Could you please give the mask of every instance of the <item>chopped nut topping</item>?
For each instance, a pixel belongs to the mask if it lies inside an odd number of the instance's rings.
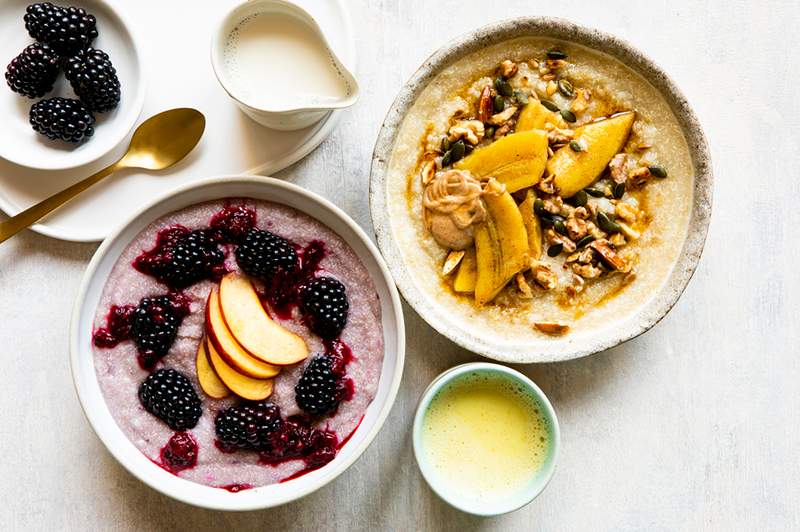
[[[618,248],[623,246],[627,244],[625,237],[620,233],[615,233],[609,237],[609,242],[613,245]]]
[[[483,123],[479,120],[464,120],[458,122],[451,127],[448,132],[448,139],[452,142],[462,138],[472,145],[476,145],[483,139],[485,131]]]
[[[515,278],[520,295],[523,299],[532,299],[533,295],[531,288],[526,279],[523,273],[517,273]]]
[[[510,60],[506,59],[500,64],[500,68],[499,70],[501,75],[506,78],[510,78],[514,76],[517,72],[518,68],[517,64]]]
[[[582,292],[585,286],[585,282],[583,278],[579,275],[573,273],[572,279],[572,283],[566,286],[565,290],[567,294],[570,298],[574,298],[578,294]]]
[[[538,263],[533,266],[532,270],[533,278],[538,285],[545,290],[550,290],[556,287],[558,283],[558,277],[546,264]]]
[[[542,192],[546,194],[555,194],[556,190],[554,183],[555,175],[549,175],[540,180],[536,187]]]
[[[545,231],[545,238],[549,245],[562,244],[563,250],[569,253],[574,252],[577,248],[575,242],[566,236],[560,234],[556,232],[551,228]]]
[[[571,105],[571,110],[576,114],[582,113],[588,109],[588,103],[591,98],[591,92],[587,89],[576,89],[576,95]]]
[[[573,253],[567,257],[566,261],[567,263],[576,262],[583,264],[588,264],[592,263],[595,259],[594,253],[591,249],[587,247],[577,252]]]
[[[500,127],[495,131],[494,136],[495,139],[500,138],[510,133],[516,122],[514,119],[510,119],[501,127]]]
[[[423,186],[427,185],[433,178],[435,174],[436,170],[436,162],[435,158],[429,158],[422,166],[420,171],[420,175]]]
[[[590,264],[585,264],[573,263],[571,267],[573,272],[583,278],[587,279],[591,279],[599,277],[603,272],[599,267],[594,266]]]
[[[578,207],[573,211],[573,215],[577,218],[584,220],[586,220],[590,217],[591,213],[590,212],[585,206],[580,206],[582,207]]]
[[[571,239],[576,241],[586,236],[588,232],[586,220],[581,219],[574,216],[570,216],[567,220],[566,227],[568,235]]]
[[[620,218],[626,222],[631,223],[635,222],[638,216],[638,209],[634,206],[629,203],[625,202],[618,202],[615,206],[615,212],[617,217]]]
[[[443,276],[447,276],[451,274],[456,268],[459,265],[465,254],[465,250],[454,250],[449,253],[447,257],[443,266],[442,273]]]
[[[550,81],[554,80],[556,77],[556,75],[551,73],[548,73],[541,76],[542,80],[550,82],[548,81]]]
[[[638,188],[642,187],[646,184],[650,177],[651,173],[648,167],[640,167],[632,172],[629,177],[629,181],[633,187]]]
[[[538,330],[546,334],[558,336],[562,335],[568,332],[569,328],[568,325],[555,322],[535,322],[534,327]]]
[[[548,142],[551,145],[562,145],[568,143],[573,137],[574,131],[570,130],[564,130],[555,128],[547,134]],[[568,131],[572,134],[566,134]]]
[[[589,246],[599,254],[605,264],[616,270],[623,271],[626,266],[626,262],[622,257],[618,255],[616,251],[608,241],[603,239],[604,240],[594,240]]]
[[[627,165],[628,155],[624,153],[619,153],[612,158],[608,166],[612,180],[616,183],[625,183],[628,179]]]
[[[492,92],[490,85],[486,85],[482,90],[480,94],[478,106],[478,114],[477,118],[482,122],[487,122],[493,113],[493,105],[491,92]]]
[[[505,108],[502,112],[492,115],[489,119],[489,123],[493,125],[499,126],[503,125],[513,117],[516,113],[518,109],[516,106],[512,106]]]

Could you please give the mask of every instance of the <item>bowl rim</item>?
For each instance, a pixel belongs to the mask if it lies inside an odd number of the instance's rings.
[[[421,395],[413,419],[412,438],[414,456],[419,469],[427,484],[436,495],[453,507],[467,513],[480,516],[494,516],[509,513],[519,509],[536,499],[547,488],[555,473],[560,453],[561,441],[560,426],[555,409],[547,396],[533,380],[515,369],[503,365],[490,362],[467,362],[447,369],[434,378]],[[501,503],[496,503],[496,509],[483,511],[470,507],[463,501],[450,494],[434,480],[434,476],[423,459],[422,426],[425,416],[435,395],[449,383],[468,372],[499,373],[524,385],[544,408],[545,414],[552,425],[552,446],[549,460],[543,467],[542,476],[538,481]]]
[[[311,493],[331,482],[353,464],[373,441],[382,427],[396,399],[402,377],[405,357],[405,323],[400,298],[387,266],[377,248],[359,225],[343,211],[331,202],[315,193],[294,184],[271,177],[244,175],[228,175],[209,178],[179,186],[153,199],[117,226],[98,248],[85,271],[72,312],[70,327],[70,371],[74,387],[84,414],[95,433],[115,459],[131,474],[158,492],[185,503],[208,509],[242,511],[263,509],[288,503]],[[354,449],[340,460],[304,475],[313,479],[300,487],[272,497],[266,494],[258,501],[252,494],[277,490],[276,486],[292,486],[292,483],[264,485],[236,493],[182,479],[163,470],[136,448],[113,419],[101,394],[101,409],[92,401],[90,384],[100,388],[94,372],[94,382],[87,383],[79,371],[81,357],[88,356],[79,344],[79,328],[87,297],[87,293],[101,263],[112,247],[129,226],[139,221],[149,210],[174,200],[187,193],[205,188],[234,183],[278,189],[307,201],[309,205],[324,209],[344,224],[372,257],[381,275],[381,279],[373,277],[374,281],[383,283],[389,296],[387,303],[394,315],[391,325],[395,330],[395,344],[384,346],[384,353],[389,349],[395,350],[396,358],[384,403],[380,406],[372,426]],[[224,194],[198,202],[222,199]],[[164,213],[147,220],[148,225]],[[317,217],[298,208],[302,212],[316,219]]]
[[[95,152],[87,151],[85,156],[66,163],[62,162],[56,157],[34,161],[16,157],[14,150],[4,152],[1,157],[9,162],[25,168],[46,171],[57,171],[74,169],[89,165],[107,156],[122,145],[132,132],[141,115],[145,101],[147,89],[147,75],[143,61],[142,44],[142,39],[126,8],[118,3],[112,4],[106,0],[82,0],[87,4],[94,4],[105,10],[111,17],[115,18],[119,28],[126,33],[131,45],[130,49],[135,60],[136,80],[130,85],[135,87],[135,98],[128,115],[112,118],[116,120],[126,120],[123,127],[119,128],[118,138],[104,149]],[[53,96],[47,94],[45,98]]]
[[[370,209],[377,242],[404,298],[427,323],[441,334],[462,347],[490,359],[513,363],[545,363],[581,358],[616,346],[642,334],[659,322],[675,304],[683,292],[697,267],[704,245],[710,221],[713,189],[713,175],[709,148],[699,121],[685,96],[672,79],[650,58],[627,41],[606,32],[576,24],[561,18],[533,16],[506,20],[486,25],[455,38],[430,55],[403,86],[386,114],[375,144],[370,174]],[[482,339],[453,319],[416,286],[393,235],[387,208],[387,173],[397,135],[408,110],[414,103],[418,94],[445,68],[466,55],[491,44],[525,37],[539,37],[580,45],[611,56],[641,76],[657,90],[669,106],[680,126],[691,156],[693,169],[693,202],[687,232],[677,261],[659,289],[646,301],[614,327],[592,332],[580,339],[569,336],[554,338],[531,345],[501,343],[496,339]]]

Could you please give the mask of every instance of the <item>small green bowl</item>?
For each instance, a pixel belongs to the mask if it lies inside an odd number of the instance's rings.
[[[448,504],[464,512],[480,516],[491,516],[504,514],[519,509],[532,501],[544,490],[554,473],[560,446],[560,431],[555,411],[547,398],[540,388],[522,373],[501,365],[482,362],[475,362],[460,365],[447,370],[434,379],[423,394],[416,411],[413,427],[413,447],[416,460],[422,474],[433,491]],[[548,455],[542,467],[533,473],[527,486],[511,496],[500,500],[487,500],[477,506],[473,500],[467,501],[452,492],[433,470],[433,466],[427,460],[422,435],[423,422],[433,398],[447,385],[465,375],[482,373],[502,376],[523,387],[540,407],[542,413],[549,426],[549,448]]]

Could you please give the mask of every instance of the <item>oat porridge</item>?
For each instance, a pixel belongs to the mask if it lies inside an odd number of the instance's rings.
[[[643,78],[612,57],[576,44],[541,38],[517,38],[473,52],[445,68],[423,89],[400,125],[388,165],[387,196],[393,235],[418,287],[477,334],[501,335],[511,341],[566,335],[621,319],[650,298],[666,280],[678,257],[687,231],[692,201],[693,172],[689,150],[677,120],[660,93]]]

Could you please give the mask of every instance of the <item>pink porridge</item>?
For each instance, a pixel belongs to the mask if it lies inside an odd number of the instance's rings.
[[[94,362],[100,386],[113,418],[132,443],[154,463],[187,480],[232,491],[284,481],[327,464],[356,429],[377,392],[384,352],[380,305],[376,290],[365,266],[343,240],[320,222],[291,208],[261,200],[233,199],[198,204],[162,217],[143,230],[125,249],[108,278],[94,322]],[[211,397],[198,379],[198,348],[207,336],[206,307],[211,291],[218,291],[224,275],[249,278],[268,317],[306,345],[309,357],[293,364],[277,366],[280,372],[271,379],[271,394],[260,400],[245,400],[234,392],[219,400]]]

